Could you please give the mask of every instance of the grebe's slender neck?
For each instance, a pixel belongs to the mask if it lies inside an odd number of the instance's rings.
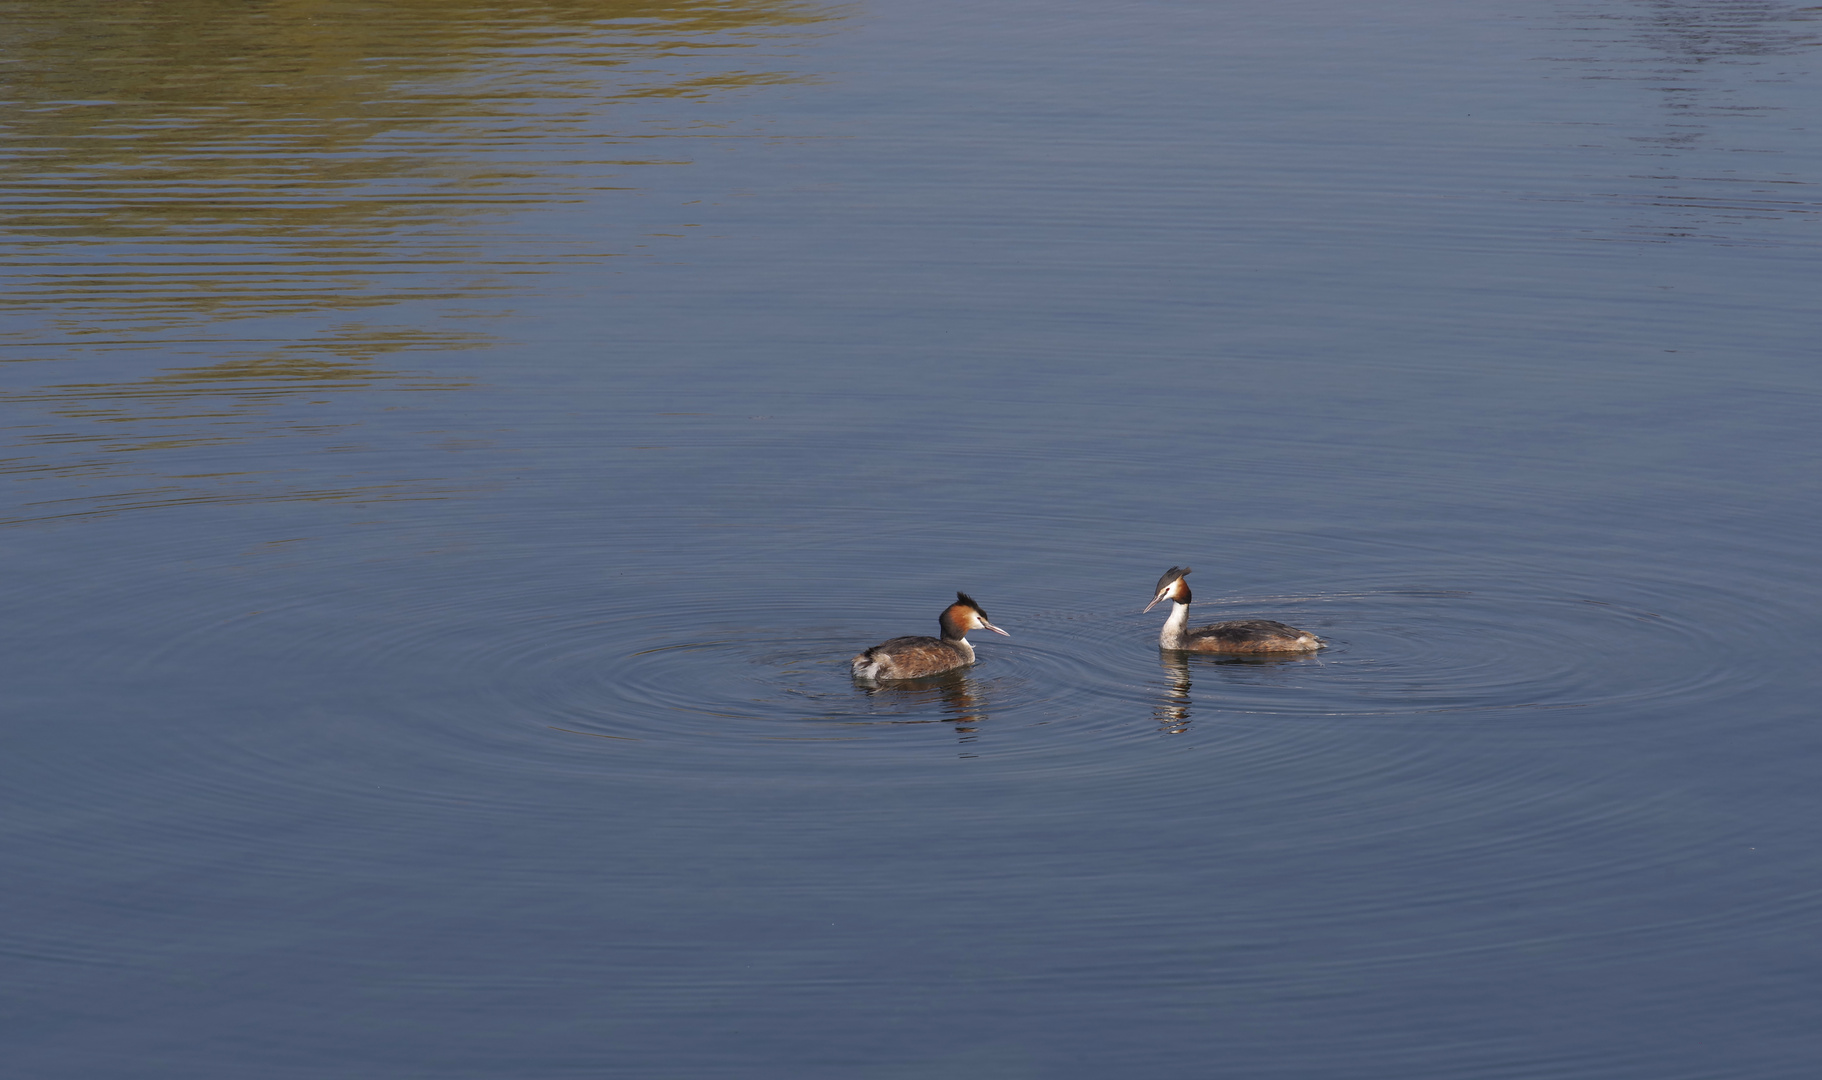
[[[944,611],[939,621],[942,641],[958,650],[966,659],[967,663],[973,663],[975,656],[972,645],[966,640],[967,628],[965,611],[958,611],[959,605]]]
[[[1181,649],[1187,637],[1187,627],[1189,608],[1188,595],[1181,599],[1173,598],[1171,612],[1164,624],[1160,634],[1160,647],[1167,649]]]

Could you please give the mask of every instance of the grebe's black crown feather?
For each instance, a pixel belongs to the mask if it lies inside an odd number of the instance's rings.
[[[987,618],[986,614],[978,603],[965,593],[957,591],[957,601],[973,609],[980,614],[983,618]]]
[[[1177,579],[1185,577],[1192,572],[1191,568],[1173,566],[1160,578],[1155,588],[1155,592],[1161,592],[1169,585]]]

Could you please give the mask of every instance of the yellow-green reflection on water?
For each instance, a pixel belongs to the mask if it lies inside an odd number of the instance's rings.
[[[783,0],[622,0],[310,2],[49,0],[0,4],[0,95],[9,103],[0,136],[0,194],[9,204],[0,269],[1,359],[15,362],[6,399],[29,414],[4,456],[15,478],[105,474],[123,451],[135,457],[245,444],[252,435],[323,434],[356,423],[325,406],[321,420],[281,419],[268,406],[307,391],[320,396],[458,390],[465,381],[389,370],[372,362],[387,352],[475,347],[490,340],[476,329],[474,301],[509,314],[511,297],[564,268],[621,257],[683,222],[652,221],[651,185],[689,162],[691,140],[741,138],[757,133],[740,92],[808,79],[791,51],[839,10]],[[186,460],[183,477],[248,473],[238,461],[199,471]],[[355,324],[352,313],[389,307],[397,313]],[[459,334],[436,324],[460,316]]]
[[[572,259],[578,250],[502,251],[476,231],[503,216],[634,187],[617,175],[654,157],[647,144],[681,134],[635,108],[650,98],[695,97],[801,79],[771,49],[828,13],[776,0],[718,3],[564,0],[533,4],[462,2],[345,3],[61,2],[0,4],[0,43],[11,62],[0,74],[11,111],[0,184],[13,208],[8,228],[15,247],[7,306],[43,312],[65,333],[84,335],[234,316],[272,315],[487,294],[504,288],[501,278],[478,270]],[[597,235],[581,248],[596,257],[611,255],[617,238]]]
[[[15,416],[37,416],[15,424],[0,476],[36,482],[0,524],[17,524],[155,506],[221,502],[410,498],[441,496],[474,487],[430,476],[378,481],[344,469],[337,484],[285,475],[301,471],[284,461],[302,449],[357,455],[375,449],[362,440],[360,429],[380,413],[409,410],[384,403],[385,395],[462,390],[472,383],[375,362],[385,354],[442,353],[478,344],[472,336],[432,333],[410,328],[350,325],[336,337],[282,345],[193,366],[168,368],[138,379],[57,383],[0,394]],[[255,464],[234,448],[273,439],[303,440],[274,462]],[[335,395],[359,392],[361,400],[337,406]]]

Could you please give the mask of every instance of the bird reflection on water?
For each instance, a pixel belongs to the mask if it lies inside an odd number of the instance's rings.
[[[933,676],[874,684],[855,682],[855,688],[874,702],[915,714],[932,705],[939,705],[943,715],[936,719],[907,717],[886,722],[904,724],[946,723],[954,725],[962,743],[973,742],[981,725],[989,718],[983,684],[972,678],[966,670],[955,670]]]
[[[1192,653],[1179,650],[1160,650],[1160,662],[1165,678],[1160,697],[1151,712],[1161,734],[1185,734],[1190,731],[1194,710],[1192,668],[1209,670],[1209,676],[1236,683],[1243,681],[1254,684],[1261,681],[1259,668],[1280,669],[1286,666],[1318,665],[1323,662],[1313,654],[1222,655]]]

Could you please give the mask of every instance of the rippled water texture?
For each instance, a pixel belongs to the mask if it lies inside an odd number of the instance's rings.
[[[0,193],[5,194],[3,626],[6,917],[0,924],[7,1072],[36,1080],[464,1077],[1097,1078],[1802,1078],[1814,1072],[1822,894],[1815,538],[1822,529],[1815,304],[1822,170],[1813,130],[1822,11],[1776,2],[1027,3],[589,2],[92,3],[0,2]],[[1151,585],[1168,565],[1195,566],[1193,619],[1278,618],[1329,642],[1313,656],[1240,658],[1160,652]],[[975,667],[911,683],[857,684],[848,658],[893,635],[926,634],[961,589],[1012,636],[977,635]]]

